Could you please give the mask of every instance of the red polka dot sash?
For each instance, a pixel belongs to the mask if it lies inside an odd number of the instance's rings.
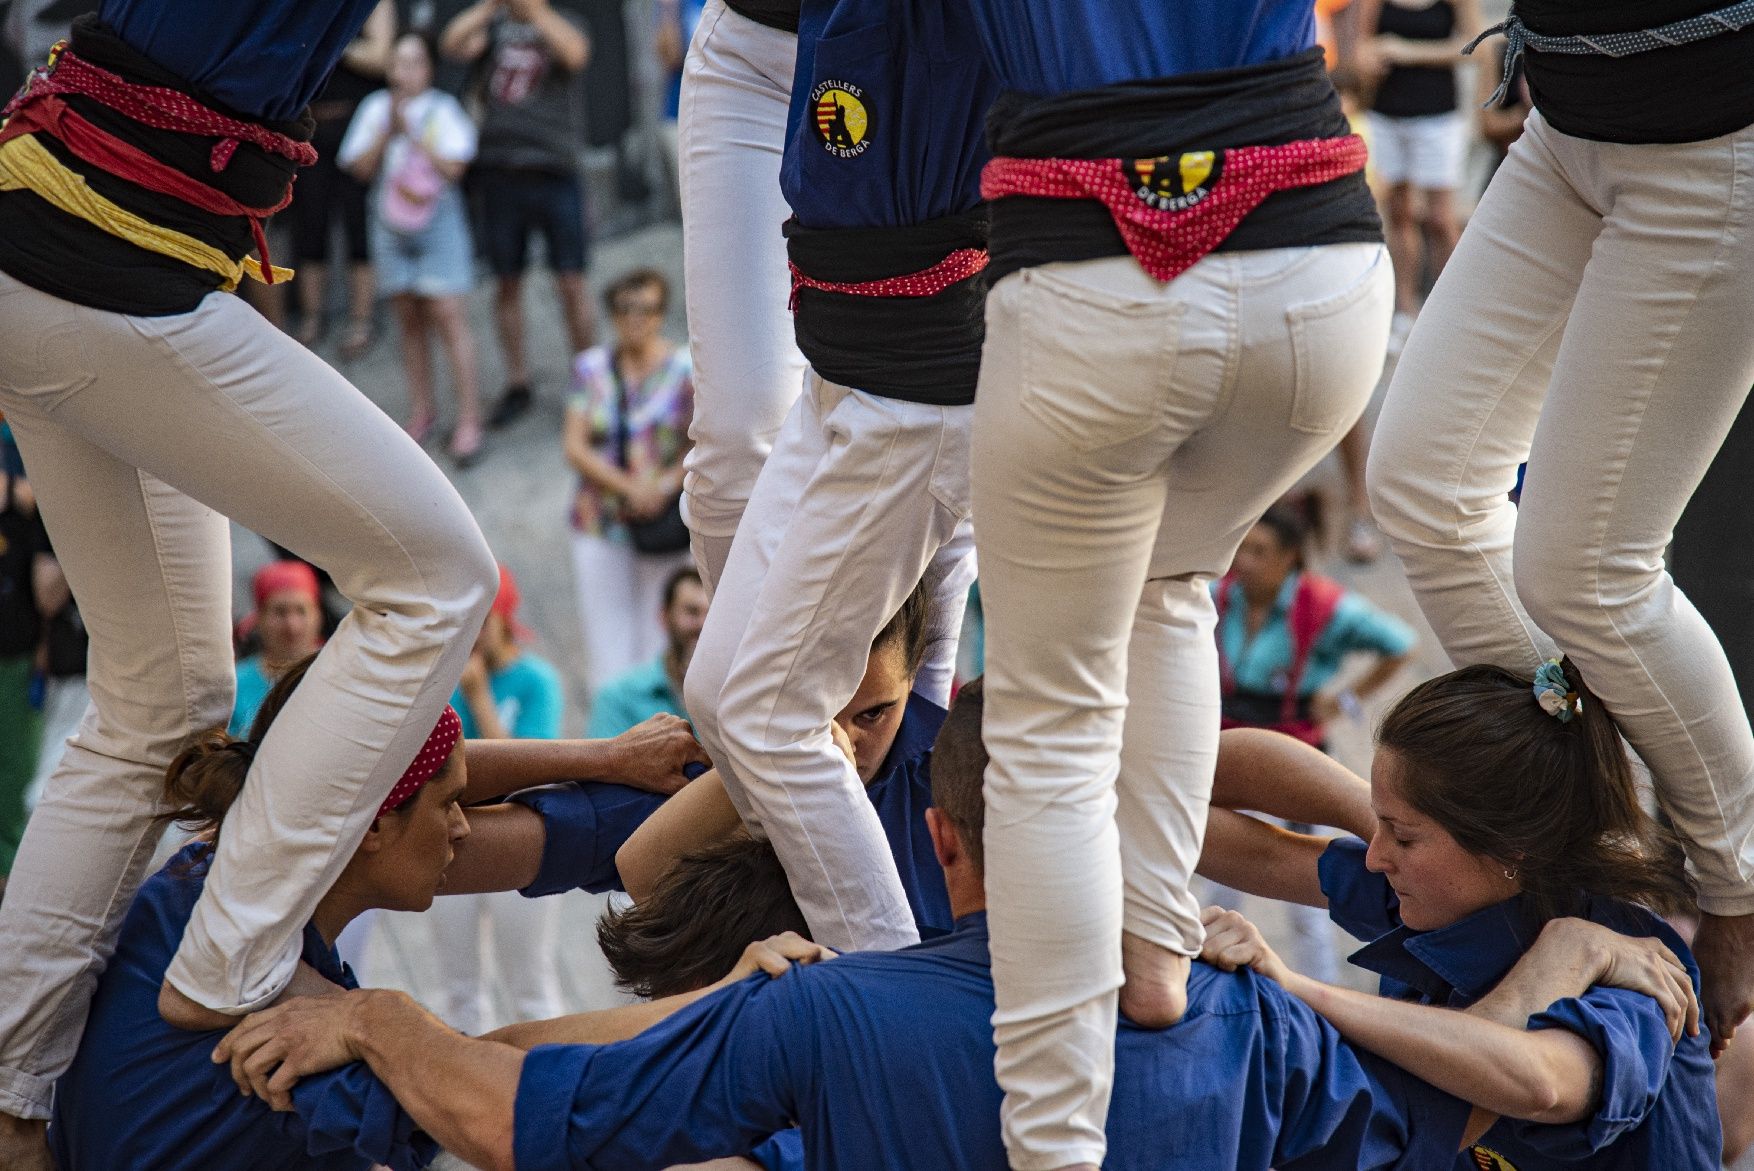
[[[1363,169],[1368,152],[1362,138],[1352,135],[1275,145],[1192,152],[1152,159],[1048,159],[996,157],[987,164],[982,175],[982,195],[989,200],[1015,196],[1099,201],[1107,207],[1129,251],[1146,271],[1160,281],[1171,281],[1219,245],[1245,217],[1276,191],[1328,182]]]
[[[795,263],[790,265],[792,284],[789,308],[796,312],[798,292],[803,287],[857,296],[884,298],[916,298],[936,295],[952,285],[972,277],[985,269],[989,261],[988,251],[976,248],[962,248],[953,251],[937,264],[913,274],[862,282],[835,282],[818,280],[803,273]]]
[[[404,804],[441,770],[461,738],[461,725],[459,716],[452,706],[447,704],[427,740],[379,808],[377,816],[393,811]]]

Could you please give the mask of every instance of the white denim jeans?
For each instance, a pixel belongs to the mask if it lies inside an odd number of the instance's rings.
[[[224,825],[215,866],[167,976],[188,997],[224,1012],[245,1013],[273,999],[291,977],[310,912],[347,862],[380,803],[427,735],[456,683],[497,584],[496,566],[467,508],[442,474],[403,431],[337,373],[232,295],[211,294],[191,314],[137,318],[76,306],[0,276],[0,404],[15,432],[58,554],[90,634],[90,707],[46,787],[25,835],[0,918],[0,1111],[46,1117],[51,1083],[73,1058],[94,984],[159,834],[165,767],[190,734],[226,723],[233,699],[229,517],[326,568],[354,606],[272,728]]]
[[[744,821],[772,840],[815,939],[838,950],[889,949],[916,942],[917,932],[882,827],[851,765],[830,739],[831,719],[852,699],[864,674],[872,641],[923,577],[933,589],[932,647],[914,689],[940,703],[946,702],[965,600],[975,571],[968,494],[968,437],[973,408],[931,406],[888,399],[830,383],[811,373],[761,473],[713,601],[685,683],[686,706]]]
[[[1209,255],[1171,283],[1154,281],[1130,256],[1048,265],[1005,276],[990,293],[973,444],[973,497],[986,625],[986,867],[996,998],[997,1075],[1007,1094],[1002,1123],[1012,1167],[1025,1171],[1103,1160],[1123,930],[1181,954],[1196,955],[1204,935],[1188,885],[1201,846],[1218,742],[1219,684],[1209,580],[1224,571],[1246,531],[1270,504],[1334,446],[1363,410],[1382,366],[1392,302],[1392,271],[1380,244],[1351,244]]]
[[[1424,614],[1457,664],[1488,662],[1529,673],[1559,649],[1571,657],[1653,773],[1658,799],[1686,840],[1706,911],[1730,916],[1754,912],[1754,739],[1720,642],[1663,568],[1672,530],[1754,383],[1754,126],[1718,139],[1680,145],[1624,145],[1583,140],[1558,133],[1536,112],[1496,174],[1408,340],[1378,422],[1368,475],[1374,513],[1402,560]],[[1529,464],[1520,507],[1507,498],[1522,462]]]
[[[679,112],[679,173],[683,215],[685,287],[696,396],[686,467],[684,509],[692,534],[696,561],[709,590],[715,589],[740,520],[777,432],[802,389],[805,361],[795,344],[788,307],[790,278],[781,226],[790,214],[778,183],[798,37],[763,25],[728,9],[722,0],[708,0],[684,64]]]

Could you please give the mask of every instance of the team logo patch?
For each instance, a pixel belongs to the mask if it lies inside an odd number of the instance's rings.
[[[1498,1153],[1482,1145],[1473,1146],[1470,1152],[1475,1163],[1481,1171],[1517,1171],[1514,1165]]]
[[[1198,205],[1210,195],[1223,170],[1225,151],[1202,151],[1155,158],[1125,160],[1123,169],[1136,197],[1148,206],[1160,211],[1181,212]]]
[[[865,152],[874,129],[874,121],[861,88],[848,82],[829,80],[816,84],[811,93],[812,112],[817,135],[828,152],[840,158],[855,158]]]

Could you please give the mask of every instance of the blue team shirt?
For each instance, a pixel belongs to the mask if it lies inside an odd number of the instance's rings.
[[[1295,653],[1288,619],[1301,576],[1294,572],[1287,577],[1262,628],[1251,637],[1247,629],[1247,604],[1240,583],[1232,582],[1217,636],[1237,687],[1243,691],[1271,695],[1284,695]],[[1355,591],[1347,590],[1341,597],[1329,623],[1312,646],[1299,687],[1299,695],[1314,695],[1337,675],[1347,654],[1360,651],[1391,657],[1408,653],[1417,639],[1409,625],[1377,607]],[[1216,580],[1211,587],[1215,596],[1224,583]]]
[[[530,898],[578,888],[598,893],[622,889],[614,854],[648,816],[662,804],[664,797],[612,783],[585,782],[554,785],[520,792],[510,799],[534,809],[545,821],[546,843],[537,879],[521,892]],[[930,763],[931,747],[948,712],[917,693],[910,695],[894,744],[867,792],[883,825],[910,908],[922,933],[945,932],[952,926],[948,894],[925,824],[923,811],[931,806]]]
[[[317,95],[348,45],[359,33],[377,0],[102,0],[98,16],[131,47],[202,92],[247,115],[270,120],[288,120],[297,116]]]
[[[1050,95],[1123,83],[1246,66],[1286,58],[1315,45],[1315,21],[1311,0],[1099,0],[966,0],[975,14],[988,58],[1006,89],[1036,95]]]
[[[979,38],[966,4],[938,0],[804,0],[799,19],[799,39],[781,175],[782,192],[801,226],[817,229],[904,227],[970,211],[980,202],[979,175],[987,157],[983,119],[999,88],[981,53]]]
[[[990,1020],[994,1006],[985,914],[960,918],[952,933],[899,952],[854,954],[771,979],[756,977],[701,1000],[633,1040],[610,1046],[545,1046],[532,1050],[523,1064],[515,1106],[515,1158],[520,1171],[664,1166],[735,1154],[795,1120],[801,1129],[805,1164],[816,1171],[1006,1169]],[[1166,1031],[1119,1027],[1106,1168],[1119,1171],[1175,1166],[1180,1171],[1426,1168],[1447,1164],[1458,1143],[1468,1107],[1410,1078],[1380,1079],[1374,1061],[1354,1053],[1312,1011],[1266,980],[1194,964],[1185,1019]]]
[[[1656,1168],[1717,1168],[1723,1146],[1707,1033],[1672,1044],[1662,1012],[1653,999],[1622,989],[1596,986],[1581,997],[1559,1001],[1530,1019],[1529,1028],[1566,1028],[1593,1044],[1604,1060],[1602,1099],[1594,1116],[1574,1124],[1544,1125],[1503,1118],[1450,1165],[1458,1171],[1546,1171],[1563,1168],[1588,1168],[1592,1171],[1649,1171]],[[1397,898],[1385,878],[1365,868],[1366,843],[1352,837],[1335,841],[1322,856],[1319,870],[1333,920],[1356,938],[1371,941],[1350,960],[1382,977],[1383,996],[1461,1008],[1490,991],[1536,939],[1541,927],[1515,897],[1442,929],[1416,933],[1400,923]],[[1689,949],[1668,925],[1647,911],[1620,900],[1591,897],[1580,916],[1628,936],[1656,936],[1685,963],[1697,991],[1700,976]]]
[[[383,1085],[360,1063],[301,1081],[294,1091],[295,1113],[275,1113],[261,1099],[241,1097],[226,1066],[213,1064],[209,1055],[224,1033],[177,1030],[160,1019],[157,1004],[160,987],[205,881],[212,847],[199,841],[188,846],[141,886],[124,920],[114,956],[99,981],[76,1057],[56,1086],[48,1141],[60,1171],[93,1171],[181,1167],[216,1171],[365,1171],[380,1163],[402,1171],[424,1167],[437,1155],[437,1145],[418,1133]],[[306,927],[302,959],[331,981],[349,988],[358,987],[352,975],[312,927]]]

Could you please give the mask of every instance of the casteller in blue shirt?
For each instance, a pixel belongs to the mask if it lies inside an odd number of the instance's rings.
[[[570,782],[515,793],[510,800],[528,806],[542,817],[546,836],[538,877],[520,893],[536,897],[578,888],[596,893],[623,889],[614,855],[665,798],[610,782]],[[923,935],[947,932],[952,924],[948,893],[925,826],[924,812],[931,804],[930,762],[933,742],[947,715],[946,710],[917,693],[910,693],[897,735],[876,776],[865,788],[886,834],[910,908]]]
[[[1579,997],[1560,1000],[1529,1020],[1529,1029],[1563,1028],[1587,1040],[1601,1055],[1605,1073],[1595,1114],[1576,1123],[1552,1125],[1500,1118],[1467,1153],[1433,1165],[1463,1171],[1554,1171],[1583,1167],[1595,1171],[1644,1171],[1656,1168],[1716,1168],[1722,1143],[1708,1033],[1672,1040],[1661,1008],[1649,996],[1598,984]],[[1344,837],[1326,848],[1318,867],[1333,921],[1366,944],[1350,961],[1381,976],[1383,996],[1457,1008],[1467,1007],[1490,991],[1539,936],[1541,924],[1525,911],[1520,895],[1433,931],[1413,931],[1400,921],[1398,900],[1386,877],[1366,868],[1366,842]],[[1590,895],[1576,914],[1626,936],[1656,936],[1686,965],[1697,994],[1700,973],[1688,947],[1663,920],[1632,903]]]
[[[214,1064],[210,1055],[224,1031],[183,1031],[164,1022],[157,1009],[160,988],[206,878],[212,851],[207,842],[194,842],[142,885],[124,920],[115,953],[98,984],[82,1039],[72,1065],[57,1083],[48,1140],[59,1171],[149,1171],[156,1168],[199,1168],[205,1171],[362,1171],[381,1164],[399,1171],[417,1171],[436,1157],[438,1146],[416,1129],[381,1083],[360,1063],[300,1081],[294,1092],[295,1112],[278,1114],[259,1098],[241,1096],[227,1066]],[[332,982],[353,989],[358,983],[313,926],[306,927],[302,960]]]
[[[1003,1171],[1008,1165],[999,1130],[1000,1091],[993,1074],[992,991],[985,913],[960,916],[952,933],[896,953],[857,953],[776,979],[754,978],[707,998],[632,1040],[609,1046],[547,1046],[524,1058],[514,1112],[516,1165],[522,1171],[662,1167],[747,1151],[767,1134],[798,1122],[808,1166],[819,1171],[908,1168]],[[1428,1168],[1452,1161],[1469,1108],[1411,1078],[1382,1079],[1375,1059],[1354,1052],[1306,1006],[1266,979],[1195,964],[1189,983],[1189,1010],[1178,1026],[1155,1032],[1120,1023],[1106,1167],[1123,1171],[1175,1165],[1190,1171]]]

